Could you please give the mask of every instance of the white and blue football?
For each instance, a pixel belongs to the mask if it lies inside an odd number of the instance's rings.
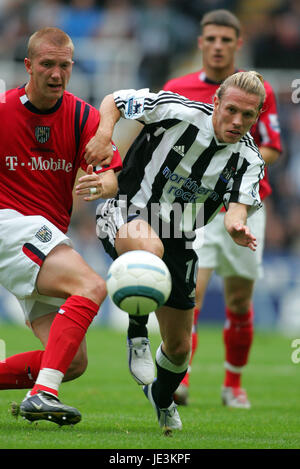
[[[114,303],[122,310],[132,315],[142,316],[154,311],[164,304],[170,295],[172,282],[169,270],[164,262],[157,256],[147,251],[141,250],[134,250],[126,253],[118,257],[111,265],[108,272],[107,281],[107,287],[108,293]]]

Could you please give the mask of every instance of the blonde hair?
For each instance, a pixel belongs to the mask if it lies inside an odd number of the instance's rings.
[[[229,87],[235,87],[240,89],[248,93],[257,95],[260,99],[259,110],[261,109],[264,103],[266,95],[263,77],[258,72],[254,71],[241,71],[243,72],[238,72],[226,78],[222,84],[221,84],[216,93],[216,96],[221,100],[224,94]]]
[[[60,29],[53,27],[46,27],[37,31],[31,35],[28,42],[27,51],[28,56],[31,60],[36,53],[38,47],[44,40],[49,42],[57,47],[70,47],[72,51],[72,56],[74,51],[74,45],[69,35]]]

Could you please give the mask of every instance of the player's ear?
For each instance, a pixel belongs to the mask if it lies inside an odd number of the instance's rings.
[[[218,96],[217,95],[216,93],[213,98],[213,103],[215,108],[217,108],[219,104],[220,100]]]
[[[259,109],[256,117],[255,124],[257,122],[260,117],[262,113],[262,109]]]
[[[24,60],[25,67],[28,74],[31,74],[32,72],[31,65],[31,61],[30,59],[26,57]]]
[[[198,36],[198,49],[201,50],[202,50],[203,42],[203,38],[200,34],[200,36]]]
[[[240,50],[242,47],[244,42],[242,37],[238,37],[237,42],[237,49],[235,50]]]

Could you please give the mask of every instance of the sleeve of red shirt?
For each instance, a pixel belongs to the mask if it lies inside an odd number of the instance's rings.
[[[280,127],[279,123],[277,110],[276,99],[271,85],[265,81],[266,97],[262,112],[257,123],[253,134],[251,130],[251,132],[257,145],[260,147],[268,147],[273,148],[281,153],[282,149],[280,135]]]
[[[176,78],[174,79],[172,79],[166,82],[163,87],[162,90],[166,91],[170,91],[178,94],[182,93],[180,91],[180,83],[178,83],[178,79]],[[184,92],[182,92],[183,96],[185,96]]]
[[[166,91],[173,91],[172,88],[171,84],[171,80],[170,80],[168,81],[164,84],[164,85],[162,89]]]
[[[86,146],[89,141],[95,134],[97,130],[99,123],[100,119],[99,112],[91,106],[90,107],[89,115],[86,121],[80,137],[80,145],[78,153],[81,162],[80,163],[81,168],[85,171],[87,166],[84,156]],[[96,173],[100,173],[112,169],[116,172],[122,170],[122,160],[116,145],[112,141],[113,154],[113,158],[110,165],[105,165],[103,166],[97,165],[94,169]]]

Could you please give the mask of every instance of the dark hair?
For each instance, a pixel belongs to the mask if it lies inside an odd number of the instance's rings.
[[[203,17],[200,23],[201,32],[205,26],[211,24],[221,26],[225,26],[233,28],[235,31],[238,38],[241,33],[241,25],[239,20],[234,14],[227,10],[223,9],[214,10],[206,13]]]

